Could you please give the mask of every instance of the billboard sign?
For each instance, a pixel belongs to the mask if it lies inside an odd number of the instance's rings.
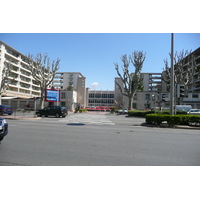
[[[46,89],[45,100],[45,101],[52,102],[60,102],[60,90],[50,89]]]

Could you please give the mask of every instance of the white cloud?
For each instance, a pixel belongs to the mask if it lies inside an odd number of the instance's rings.
[[[96,89],[96,87],[100,84],[97,82],[95,82],[91,84],[90,87],[92,89]]]

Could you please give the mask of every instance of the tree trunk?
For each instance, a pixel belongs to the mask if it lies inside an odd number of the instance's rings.
[[[44,107],[44,100],[45,90],[43,89],[41,89],[41,98],[40,105],[40,109],[43,109]]]
[[[133,104],[132,106],[133,102],[133,98],[129,96],[129,109],[132,110],[133,108]]]
[[[44,98],[45,97],[41,96],[40,107],[42,110],[44,107]]]

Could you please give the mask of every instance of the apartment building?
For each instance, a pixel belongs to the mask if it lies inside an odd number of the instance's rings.
[[[2,79],[2,71],[4,67],[4,66],[9,65],[12,67],[8,76],[8,82],[9,86],[4,92],[3,90],[2,99],[15,98],[19,98],[24,99],[29,98],[36,97],[40,96],[40,88],[38,84],[34,79],[29,69],[29,65],[26,60],[27,60],[27,57],[13,48],[1,41],[0,42],[0,79]]]
[[[77,72],[57,72],[53,81],[52,84],[53,87],[61,90],[61,95],[63,92],[63,95],[66,94],[66,100],[64,104],[64,97],[62,100],[62,105],[66,104],[69,108],[69,100],[70,102],[74,102],[70,105],[75,105],[70,107],[71,110],[72,108],[72,111],[75,106],[76,108],[75,104],[79,106],[80,107],[85,107],[87,103],[86,102],[86,77],[84,77],[81,73]],[[70,95],[69,92],[67,93],[66,91],[71,91],[69,90],[75,91],[76,95]],[[75,98],[71,98],[72,96],[77,97]]]
[[[2,98],[6,104],[13,105],[13,107],[24,107],[27,103],[27,101],[22,101],[23,105],[15,99],[24,99],[24,100],[35,97],[40,97],[41,92],[40,91],[40,87],[33,77],[29,69],[29,65],[27,61],[27,57],[18,51],[1,41],[0,42],[0,82],[2,78],[2,71],[7,65],[11,65],[10,70],[8,77],[8,82],[9,86],[3,91]],[[84,107],[86,106],[86,102],[85,85],[86,78],[82,74],[78,72],[57,72],[52,84],[48,87],[54,87],[61,90],[61,99],[63,101],[59,104],[65,105],[72,109],[77,106]],[[72,93],[66,91],[69,90],[75,91]],[[14,105],[9,99],[13,99]],[[63,96],[66,96],[65,100],[64,100]]]
[[[181,73],[186,74],[189,68],[189,71],[190,69],[192,73],[190,75],[190,81],[188,85],[186,85],[185,90],[187,90],[187,93],[184,98],[182,104],[191,105],[192,105],[193,108],[200,108],[200,48],[198,48],[185,58],[183,59],[184,63],[183,68],[183,72]],[[165,93],[166,98],[165,99],[166,101],[162,103],[164,105],[162,106],[168,107],[170,104],[170,90],[169,92],[170,84],[170,80],[166,80],[166,82],[162,81],[162,92]],[[181,84],[183,83],[179,82],[175,84],[175,99],[176,101],[177,85],[177,84]],[[176,70],[178,70],[179,66],[178,67],[179,63],[178,63],[174,65],[174,71],[176,74]],[[165,71],[163,71],[161,76],[165,76]]]
[[[141,75],[143,79],[143,88],[141,91],[137,91],[134,97],[133,98],[133,108],[136,109],[147,109],[153,107],[158,106],[158,102],[160,97],[159,93],[160,94],[162,87],[161,82],[162,84],[162,78],[161,73],[141,73]],[[128,108],[129,101],[127,97],[121,94],[120,90],[116,82],[123,88],[123,84],[122,80],[118,77],[116,77],[115,80],[115,107],[118,108]]]
[[[161,92],[162,90],[162,73],[142,73],[144,81],[143,82],[144,87],[144,91],[150,91]]]

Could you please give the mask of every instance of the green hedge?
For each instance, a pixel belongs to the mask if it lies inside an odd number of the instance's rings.
[[[79,109],[79,111],[78,109],[79,113],[87,112],[89,110],[85,109]]]
[[[155,114],[155,111],[148,111],[134,110],[129,110],[128,112],[128,116],[143,117],[144,117],[148,114]],[[185,111],[177,111],[177,115],[187,115],[187,112]],[[162,112],[158,111],[157,114],[163,114],[168,115],[171,113],[168,111],[164,111]]]
[[[128,116],[142,117],[145,117],[147,113],[148,114],[152,114],[155,112],[153,111],[147,111],[133,110],[129,110],[128,112]]]
[[[177,111],[176,114],[179,115],[187,115],[187,112],[185,111]],[[163,114],[170,114],[170,111],[162,111],[164,112],[160,112]]]
[[[148,124],[152,124],[159,125],[166,121],[169,126],[178,125],[188,125],[192,124],[196,125],[200,125],[200,116],[196,115],[174,115],[160,114],[148,114],[144,117],[146,118],[146,123]]]

